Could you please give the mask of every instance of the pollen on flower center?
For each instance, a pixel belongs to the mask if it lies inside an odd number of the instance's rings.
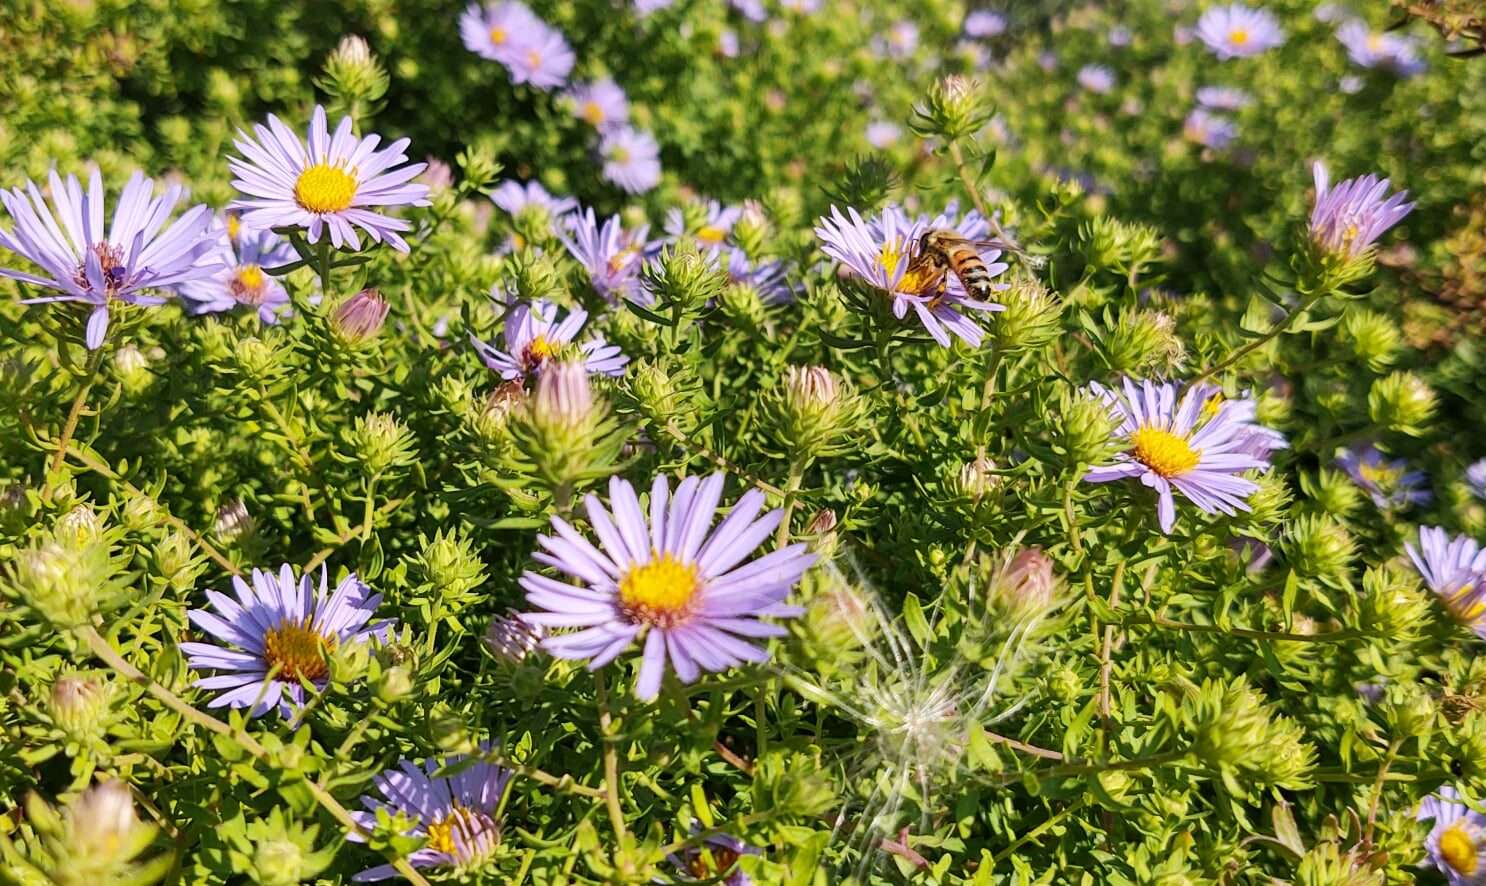
[[[527,57],[528,63],[531,68],[535,69],[540,67],[542,60],[542,55],[536,50],[532,50],[528,52]]]
[[[124,264],[123,247],[114,245],[105,240],[92,245],[92,252],[98,257],[106,295],[113,295],[126,281],[127,270]],[[79,266],[74,278],[77,283],[84,288],[91,288],[92,284],[87,275],[87,264],[86,259]]]
[[[1458,824],[1444,831],[1439,838],[1439,847],[1440,855],[1452,869],[1461,874],[1470,875],[1476,872],[1478,865],[1478,853],[1475,841],[1465,828]]]
[[[230,290],[234,299],[240,303],[248,305],[257,305],[261,303],[265,288],[266,276],[261,267],[256,264],[245,264],[238,268],[230,284]]]
[[[705,226],[698,231],[696,235],[698,240],[712,244],[717,244],[722,243],[726,236],[726,232],[721,229],[714,226]]]
[[[669,553],[658,556],[646,563],[632,566],[619,581],[619,599],[625,613],[631,620],[665,627],[675,623],[686,615],[701,585],[696,565],[679,561]]]
[[[489,31],[489,38],[492,43],[497,46],[501,46],[507,41],[508,37],[506,29],[500,26],[492,26]]]
[[[1364,479],[1379,486],[1388,486],[1398,481],[1402,470],[1384,465],[1374,465],[1363,463],[1358,465],[1358,471]]]
[[[327,656],[336,646],[336,638],[324,636],[310,626],[311,618],[307,616],[299,622],[285,621],[265,632],[263,658],[270,668],[278,667],[277,679],[283,682],[298,684],[301,678],[313,681],[324,680],[329,674]]]
[[[602,107],[595,101],[590,100],[583,105],[582,112],[583,119],[592,125],[596,126],[602,123],[605,117]]]
[[[523,355],[525,363],[529,366],[538,366],[555,355],[560,346],[542,335],[537,335],[526,345]]]
[[[305,169],[300,175],[294,187],[295,200],[299,206],[309,212],[322,213],[340,212],[350,207],[357,191],[357,179],[342,167],[318,163]]]
[[[1249,40],[1249,34],[1247,30],[1243,28],[1235,28],[1230,31],[1229,38],[1231,43],[1237,46],[1244,46]]]
[[[478,848],[472,845],[482,834],[499,829],[497,823],[488,815],[456,804],[447,816],[427,826],[428,841],[427,848],[457,857]]]
[[[1199,464],[1200,453],[1192,449],[1187,440],[1168,431],[1153,427],[1141,427],[1130,436],[1131,456],[1164,478],[1171,478],[1188,472]]]
[[[638,252],[637,248],[632,245],[621,250],[608,260],[608,269],[612,274],[616,274],[624,269]]]

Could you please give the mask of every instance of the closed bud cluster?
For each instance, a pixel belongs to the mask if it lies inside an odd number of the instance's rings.
[[[1291,490],[1283,478],[1271,470],[1252,478],[1259,488],[1248,498],[1249,511],[1241,516],[1242,522],[1250,526],[1263,527],[1276,525],[1286,517],[1293,497]]]
[[[1169,315],[1151,310],[1125,311],[1104,340],[1104,349],[1111,368],[1116,372],[1137,376],[1166,374],[1178,368],[1185,361],[1186,351],[1181,338],[1176,334],[1175,323]]]
[[[1415,638],[1428,623],[1431,611],[1431,600],[1423,590],[1415,573],[1395,565],[1383,564],[1367,568],[1363,578],[1363,592],[1359,597],[1357,607],[1359,629],[1368,635],[1394,641],[1406,642]]]
[[[332,334],[342,344],[353,349],[366,344],[376,338],[385,324],[390,308],[388,303],[377,290],[368,288],[360,291],[337,306],[330,316],[329,323]]]
[[[13,593],[42,618],[60,628],[70,628],[88,623],[92,617],[115,601],[114,568],[107,543],[100,539],[80,540],[74,536],[66,540],[54,538],[42,541],[16,555],[10,570],[9,582]]]
[[[1356,552],[1355,541],[1343,526],[1328,516],[1320,515],[1304,515],[1296,518],[1287,529],[1281,544],[1287,562],[1303,575],[1334,581],[1343,581]]]
[[[488,626],[483,637],[484,646],[499,662],[509,665],[520,664],[536,649],[545,634],[545,629],[526,622],[516,611],[509,611],[505,614],[494,616]]]
[[[1343,472],[1323,467],[1318,473],[1313,483],[1307,484],[1309,493],[1325,513],[1340,518],[1344,518],[1355,512],[1361,506],[1363,499],[1363,491]]]
[[[1308,774],[1314,763],[1314,749],[1302,741],[1303,731],[1293,721],[1270,712],[1262,695],[1250,686],[1243,676],[1230,681],[1208,680],[1201,686],[1192,702],[1193,752],[1201,761],[1222,772],[1224,783],[1236,794],[1246,794],[1251,784],[1297,789],[1309,785]]]
[[[1367,364],[1374,371],[1381,371],[1394,361],[1396,355],[1403,345],[1403,336],[1399,325],[1386,315],[1364,308],[1355,308],[1344,313],[1341,325],[1341,339],[1356,359]]]
[[[862,403],[849,383],[836,377],[830,370],[819,366],[792,366],[787,368],[783,382],[765,395],[764,407],[769,429],[778,445],[793,457],[817,458],[838,455],[857,444],[850,437],[858,427],[863,414]]]
[[[501,267],[501,286],[504,291],[504,297],[511,303],[552,299],[564,291],[561,271],[552,253],[527,245],[511,253]],[[522,216],[518,216],[518,232],[525,231],[518,236],[534,238],[537,243],[545,237],[546,226],[533,230],[522,227],[521,222]],[[534,205],[528,209],[534,209],[545,215],[545,210]],[[527,224],[535,226],[536,219],[528,219]]]
[[[270,334],[266,338],[254,337],[247,337],[238,341],[231,353],[233,369],[251,383],[260,384],[270,381],[279,375],[283,368],[283,356],[279,348],[280,336]]]
[[[254,535],[256,528],[256,522],[241,499],[229,499],[218,508],[214,524],[214,533],[218,539],[227,544],[244,541]]]
[[[721,293],[720,304],[723,312],[735,327],[756,334],[763,330],[766,317],[766,308],[756,287],[747,283],[730,283]]]
[[[1395,372],[1374,382],[1368,396],[1369,415],[1374,423],[1386,429],[1414,436],[1423,435],[1436,409],[1436,394],[1423,379],[1411,372]]]
[[[32,854],[32,863],[43,869],[44,882],[58,886],[98,886],[102,884],[128,884],[138,886],[159,882],[170,871],[172,858],[167,854],[147,859],[140,859],[155,838],[158,828],[137,818],[129,788],[119,781],[107,781],[96,784],[80,794],[59,813],[33,794],[27,800],[27,816],[37,833],[40,850]]]
[[[1394,683],[1386,687],[1380,709],[1391,735],[1398,739],[1417,738],[1421,749],[1427,744],[1436,725],[1438,710],[1435,700],[1427,690],[1415,684]]]
[[[994,333],[997,346],[1007,353],[1041,348],[1064,333],[1061,321],[1062,304],[1039,280],[1029,275],[1020,275],[1012,280],[1009,288],[998,294],[997,299],[1006,309],[997,316]]]
[[[1060,446],[1069,465],[1101,464],[1112,454],[1115,444],[1112,437],[1118,425],[1104,402],[1084,392],[1067,394],[1061,409],[1062,423],[1057,429]]]
[[[342,456],[345,462],[359,464],[364,473],[372,477],[379,476],[391,468],[404,466],[414,461],[413,438],[410,430],[392,415],[374,412],[358,418],[345,436],[350,451]]]
[[[838,519],[834,510],[822,509],[815,513],[807,525],[805,534],[811,548],[823,560],[829,560],[834,554],[839,542],[837,531]]]
[[[494,184],[501,171],[502,166],[492,145],[485,143],[479,143],[468,146],[456,156],[455,162],[463,174],[465,187],[474,190],[482,190]]]
[[[990,578],[986,588],[987,600],[993,612],[1017,622],[1029,621],[1043,616],[1056,606],[1063,587],[1062,579],[1057,575],[1054,562],[1040,548],[1032,547],[1003,558]]]
[[[388,75],[363,38],[353,35],[345,36],[326,60],[323,78],[317,82],[332,98],[330,111],[358,119],[374,111],[377,103],[385,94],[389,84]]]
[[[772,232],[768,217],[763,208],[757,201],[749,200],[744,202],[741,214],[732,231],[732,238],[744,252],[751,261],[758,261],[764,254],[764,247]]]
[[[696,388],[695,379],[688,371],[657,362],[647,360],[631,366],[623,383],[627,410],[637,412],[649,422],[660,427],[673,426],[684,434],[695,426],[695,411],[691,397]]]
[[[119,348],[113,355],[112,371],[125,395],[136,396],[147,390],[155,377],[150,368],[151,359],[133,343],[127,343]]]
[[[471,542],[454,530],[446,534],[440,529],[431,540],[422,539],[423,548],[412,563],[424,585],[446,606],[456,611],[474,601],[473,591],[485,581],[483,563],[473,549]]]
[[[80,744],[91,744],[101,740],[112,720],[112,707],[114,696],[112,684],[83,674],[69,674],[58,677],[52,685],[47,705],[47,713],[53,724],[73,742]]]
[[[963,75],[950,75],[939,80],[930,86],[923,101],[915,106],[911,126],[916,133],[925,137],[939,137],[949,141],[957,141],[973,134],[982,128],[991,117],[991,109],[985,99],[985,91],[979,81]]]
[[[729,280],[726,269],[721,268],[713,255],[701,253],[693,241],[688,239],[664,250],[656,260],[647,263],[641,271],[641,284],[654,299],[657,312],[680,311],[683,315],[699,313],[710,302],[719,297]]]
[[[1160,253],[1160,238],[1155,230],[1145,225],[1125,222],[1109,216],[1102,215],[1082,225],[1080,232],[1087,262],[1094,267],[1126,272],[1152,262]]]

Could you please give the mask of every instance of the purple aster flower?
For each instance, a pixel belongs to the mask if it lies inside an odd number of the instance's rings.
[[[693,233],[698,247],[703,250],[718,250],[725,246],[727,237],[742,215],[742,208],[732,206],[725,206],[714,200],[707,200],[705,206],[705,217]],[[667,212],[664,230],[672,239],[679,239],[688,233],[685,216],[680,208],[672,208]]]
[[[1486,869],[1486,816],[1469,808],[1453,786],[1444,785],[1433,795],[1427,797],[1421,802],[1417,815],[1418,821],[1432,821],[1432,828],[1424,844],[1430,861],[1452,886],[1478,886]]]
[[[1107,37],[1108,41],[1111,46],[1123,48],[1130,45],[1133,39],[1133,33],[1128,27],[1122,26],[1117,26],[1110,28]]]
[[[654,188],[659,182],[661,175],[661,166],[659,160],[659,146],[649,133],[626,126],[618,126],[603,134],[599,150],[603,163],[602,170],[604,178],[631,194],[643,193]]]
[[[872,121],[866,127],[866,138],[870,145],[879,150],[885,150],[897,143],[901,136],[902,132],[901,128],[893,123],[885,121]]]
[[[384,809],[389,816],[403,815],[416,821],[408,834],[428,838],[424,846],[406,857],[409,864],[416,869],[443,868],[458,874],[474,871],[491,860],[502,837],[498,816],[504,797],[510,785],[511,773],[502,767],[480,760],[469,765],[467,755],[453,755],[441,761],[430,759],[421,768],[405,758],[397,769],[388,769],[372,780],[380,797],[366,795],[361,798],[366,811],[353,811],[351,815],[368,833],[377,826],[377,811]],[[359,882],[390,879],[399,876],[391,864],[370,868],[352,877]],[[462,763],[455,774],[438,777],[434,774]],[[353,832],[349,838],[360,843],[366,839],[360,832]]]
[[[1194,108],[1184,121],[1183,134],[1186,139],[1196,144],[1219,151],[1229,146],[1236,137],[1238,129],[1231,121],[1221,116],[1213,114],[1202,108]]]
[[[232,578],[236,599],[214,591],[205,592],[214,612],[202,608],[188,612],[191,623],[228,646],[189,642],[179,644],[191,668],[216,670],[219,675],[197,680],[196,688],[225,691],[208,702],[208,707],[252,707],[250,715],[256,717],[277,706],[284,719],[292,719],[305,702],[304,680],[321,689],[329,679],[329,657],[340,645],[385,638],[393,623],[388,621],[367,627],[381,598],[353,575],[347,576],[330,592],[323,567],[318,589],[309,575],[297,579],[288,563],[282,566],[277,577],[269,571],[253,569],[250,584],[238,575]]]
[[[756,23],[762,23],[768,19],[767,10],[762,0],[729,0],[729,5],[747,19]]]
[[[27,179],[26,189],[0,190],[0,200],[13,222],[13,230],[0,229],[0,246],[24,257],[39,268],[40,274],[0,267],[0,276],[60,293],[56,295],[23,299],[21,303],[80,302],[91,306],[85,337],[88,349],[100,348],[106,336],[110,301],[157,306],[165,299],[144,294],[145,290],[175,286],[213,275],[221,267],[218,236],[212,228],[212,212],[204,205],[193,206],[166,228],[166,221],[183,194],[183,187],[174,184],[160,197],[153,197],[154,182],[136,171],[119,196],[109,228],[104,227],[105,198],[100,172],[92,171],[86,194],[75,176],[69,175],[65,182],[53,170],[49,177],[51,207],[35,184]]]
[[[514,84],[529,84],[535,88],[546,91],[562,86],[565,82],[575,63],[576,56],[560,32],[539,21],[527,34],[517,36],[510,57],[503,60]]]
[[[667,476],[656,476],[651,488],[647,516],[631,484],[615,476],[610,483],[610,512],[592,493],[585,498],[586,513],[602,548],[593,545],[560,517],[551,518],[555,536],[539,536],[535,560],[579,580],[576,586],[527,570],[519,581],[537,611],[524,616],[531,625],[580,629],[544,639],[543,649],[558,658],[588,661],[590,671],[605,666],[643,637],[643,657],[635,692],[641,700],[655,699],[668,663],[683,682],[692,683],[703,671],[719,672],[747,662],[767,662],[769,653],[747,640],[785,635],[785,629],[761,620],[765,617],[796,617],[804,611],[784,603],[795,583],[817,558],[800,542],[738,565],[774,532],[784,514],[778,509],[759,517],[764,494],[751,488],[716,527],[711,527],[726,480],[721,472],[707,478],[685,477],[672,496]]]
[[[511,308],[504,322],[505,350],[501,350],[471,335],[470,339],[488,367],[509,381],[539,374],[550,360],[573,341],[587,320],[587,312],[576,307],[559,321],[557,306],[544,300],[537,300],[529,306],[523,302]],[[588,373],[621,376],[628,361],[617,346],[609,345],[600,337],[595,337],[578,347]]]
[[[1252,102],[1252,97],[1245,91],[1230,87],[1210,86],[1197,89],[1195,98],[1198,104],[1208,109],[1226,111],[1239,111],[1249,106]]]
[[[1250,509],[1246,500],[1259,486],[1241,473],[1268,467],[1268,461],[1243,450],[1267,435],[1253,436],[1256,403],[1249,399],[1223,400],[1215,397],[1219,388],[1203,382],[1193,386],[1177,401],[1178,386],[1173,383],[1124,379],[1120,391],[1093,382],[1090,387],[1106,403],[1118,423],[1115,434],[1125,450],[1111,464],[1093,467],[1084,477],[1087,482],[1102,483],[1135,477],[1158,493],[1158,519],[1163,533],[1169,533],[1176,520],[1174,489],[1205,512],[1230,515]]]
[[[1364,88],[1365,82],[1361,77],[1349,74],[1338,79],[1338,90],[1345,94],[1350,95],[1358,93]]]
[[[227,160],[237,189],[245,196],[229,205],[229,209],[243,209],[242,225],[266,231],[279,226],[303,227],[311,244],[328,231],[333,246],[360,249],[359,227],[378,243],[383,241],[406,253],[409,246],[398,233],[410,229],[410,222],[381,214],[377,209],[400,206],[428,206],[429,187],[410,181],[425,169],[426,163],[405,164],[408,141],[405,137],[378,151],[380,135],[355,136],[351,117],[343,117],[332,136],[328,129],[325,108],[315,106],[306,143],[273,114],[268,116],[268,127],[254,124],[256,139],[240,131],[235,144],[242,157]]]
[[[737,868],[737,860],[744,855],[759,855],[759,850],[728,834],[717,834],[703,839],[700,846],[688,848],[668,856],[668,860],[680,871],[682,882],[704,881],[711,883],[720,883],[724,886],[752,886],[753,882],[749,876]]]
[[[1453,616],[1480,636],[1486,639],[1486,553],[1475,540],[1463,535],[1451,537],[1440,527],[1422,527],[1419,531],[1419,545],[1405,544],[1406,552],[1428,587],[1439,597]]]
[[[628,232],[623,229],[619,216],[611,216],[600,227],[592,210],[587,208],[583,214],[570,217],[568,221],[568,235],[559,237],[571,255],[582,265],[595,292],[610,302],[623,298],[643,299],[638,277],[644,258],[654,250],[654,245],[647,241],[648,227],[644,226]]]
[[[1394,509],[1428,502],[1432,496],[1426,485],[1429,479],[1423,471],[1408,471],[1406,462],[1399,460],[1388,460],[1371,444],[1356,452],[1344,448],[1337,453],[1336,462],[1358,486],[1367,492],[1376,506],[1382,509]]]
[[[612,79],[606,78],[589,83],[576,85],[569,91],[568,97],[573,104],[573,111],[575,115],[601,131],[614,126],[623,125],[628,122],[629,108],[627,97],[622,88]]]
[[[1339,4],[1327,2],[1319,5],[1315,8],[1313,15],[1316,20],[1325,23],[1337,23],[1349,18],[1351,14],[1345,7]]]
[[[222,266],[210,277],[191,280],[180,285],[177,290],[194,314],[227,312],[242,307],[254,310],[263,324],[276,324],[280,312],[288,308],[290,300],[288,294],[278,280],[268,275],[267,270],[295,261],[297,257],[289,243],[272,232],[243,229],[230,215],[227,220],[214,222],[214,230],[218,232]]]
[[[980,39],[992,38],[1001,35],[1007,30],[1008,22],[1006,16],[996,11],[982,9],[973,11],[966,15],[963,25],[964,33],[970,37]]]
[[[517,2],[502,2],[483,6],[472,3],[461,16],[460,23],[461,38],[466,48],[484,58],[509,66],[515,54],[530,38],[544,27],[540,19],[524,4]]]
[[[1467,485],[1475,496],[1486,500],[1486,458],[1482,458],[1468,467],[1465,474]]]
[[[780,0],[780,6],[787,11],[802,14],[812,14],[818,11],[821,7],[821,0]]]
[[[930,335],[942,346],[951,346],[950,332],[977,348],[985,335],[981,327],[962,312],[964,308],[988,313],[1005,309],[999,304],[971,299],[953,273],[938,279],[926,279],[917,271],[908,271],[921,246],[921,237],[930,230],[949,229],[970,240],[981,240],[989,234],[989,226],[975,211],[957,219],[954,207],[934,218],[909,219],[898,207],[888,207],[881,215],[865,220],[852,208],[845,216],[833,205],[831,217],[819,219],[815,231],[824,253],[847,267],[855,276],[892,297],[894,315],[901,319],[911,307]],[[1001,251],[992,248],[981,253],[991,277],[1001,274],[1009,265],[997,261]]]
[[[782,261],[763,261],[753,264],[742,249],[734,247],[728,250],[727,271],[730,283],[749,286],[755,290],[764,304],[782,304],[794,300],[794,290],[787,281],[787,265]]]
[[[739,40],[736,32],[730,29],[725,29],[719,34],[718,51],[724,58],[735,58],[739,55],[740,49]]]
[[[634,5],[637,13],[642,17],[647,16],[657,11],[668,8],[674,4],[675,0],[634,0]]]
[[[1373,31],[1364,22],[1353,19],[1342,24],[1336,31],[1336,36],[1344,44],[1351,62],[1365,68],[1387,70],[1402,78],[1406,78],[1422,72],[1428,65],[1419,58],[1417,46],[1413,39],[1403,35]]]
[[[1112,90],[1116,81],[1116,76],[1112,69],[1101,65],[1086,65],[1077,72],[1076,77],[1077,83],[1086,90],[1100,94],[1106,94]]]
[[[1334,188],[1329,187],[1329,174],[1324,164],[1318,161],[1313,166],[1316,200],[1310,220],[1310,234],[1315,244],[1331,254],[1354,258],[1368,250],[1382,234],[1397,224],[1414,208],[1415,204],[1405,202],[1409,192],[1405,191],[1386,196],[1391,182],[1372,175],[1342,181]]]
[[[531,181],[524,185],[513,180],[503,180],[489,195],[492,201],[499,207],[512,216],[516,216],[531,206],[536,206],[545,210],[554,218],[563,216],[577,209],[578,201],[569,197],[558,198],[551,195],[538,181]]]
[[[1250,8],[1240,3],[1211,8],[1201,16],[1196,26],[1196,36],[1222,60],[1258,55],[1285,42],[1285,35],[1277,19],[1266,10]]]
[[[874,47],[880,56],[897,59],[905,59],[911,56],[918,45],[919,31],[916,23],[905,19],[893,23],[885,36],[874,39]]]
[[[1037,55],[1037,65],[1045,72],[1050,72],[1057,69],[1059,62],[1058,57],[1055,52],[1048,50],[1044,50]]]

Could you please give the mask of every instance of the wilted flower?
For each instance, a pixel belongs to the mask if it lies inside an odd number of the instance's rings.
[[[1006,32],[1008,22],[1006,16],[998,12],[984,9],[977,9],[967,14],[964,20],[963,28],[966,35],[975,38],[989,38],[998,36]]]
[[[296,254],[288,242],[271,231],[253,231],[219,220],[213,225],[219,236],[221,267],[209,277],[190,280],[179,286],[180,295],[187,301],[193,313],[219,313],[242,307],[256,312],[262,323],[276,324],[280,312],[287,309],[290,299],[282,284],[267,273],[269,269],[294,262]]]
[[[1177,384],[1125,379],[1122,390],[1115,391],[1096,382],[1089,387],[1104,400],[1112,415],[1120,422],[1116,432],[1126,449],[1110,465],[1093,467],[1084,477],[1085,481],[1099,483],[1135,477],[1158,493],[1158,512],[1161,531],[1169,533],[1176,519],[1173,489],[1180,492],[1206,513],[1233,514],[1250,509],[1245,499],[1259,488],[1255,482],[1240,475],[1247,470],[1267,468],[1268,461],[1242,451],[1252,431],[1259,426],[1254,423],[1255,401],[1245,399],[1213,401],[1218,388],[1205,382],[1193,386],[1177,401]],[[1208,409],[1211,402],[1217,402],[1216,412]]]
[[[760,855],[759,850],[728,834],[715,834],[702,840],[701,845],[687,848],[668,856],[669,861],[680,871],[682,882],[700,881],[710,883],[719,883],[723,886],[752,886],[753,880],[735,866],[742,855]]]
[[[660,182],[661,166],[659,160],[659,146],[649,133],[626,126],[616,126],[603,134],[599,149],[603,164],[602,171],[605,179],[617,185],[628,193],[637,194],[651,190]]]
[[[1486,553],[1476,541],[1466,536],[1450,536],[1440,527],[1422,527],[1419,531],[1418,547],[1411,543],[1405,545],[1406,552],[1428,587],[1441,599],[1453,616],[1480,636],[1486,639],[1486,587]]]
[[[1432,826],[1425,843],[1430,862],[1454,886],[1465,886],[1478,882],[1480,874],[1486,870],[1486,816],[1468,807],[1457,790],[1452,785],[1442,785],[1436,793],[1425,798],[1420,804],[1417,815],[1418,821],[1432,821]]]
[[[1367,492],[1377,507],[1386,509],[1426,503],[1432,498],[1427,486],[1428,477],[1423,471],[1408,471],[1406,462],[1399,460],[1388,460],[1371,444],[1356,452],[1344,448],[1337,453],[1336,462],[1359,486]]]
[[[1400,77],[1409,77],[1422,72],[1428,65],[1418,57],[1418,50],[1414,40],[1407,36],[1393,33],[1372,31],[1363,21],[1352,19],[1337,27],[1336,36],[1344,45],[1352,62],[1365,68],[1388,70]]]
[[[259,716],[276,707],[285,719],[292,719],[305,702],[304,682],[323,689],[329,679],[329,656],[345,643],[363,643],[374,638],[386,638],[392,624],[389,620],[367,627],[381,599],[353,574],[341,580],[331,593],[323,568],[318,589],[309,575],[296,579],[290,566],[284,563],[276,578],[271,572],[253,569],[250,583],[235,575],[232,580],[236,599],[214,591],[205,592],[214,611],[199,609],[189,611],[190,621],[224,645],[190,642],[179,644],[192,669],[219,671],[218,675],[197,680],[196,687],[207,690],[227,690],[210,700],[208,707],[251,707],[250,716]]]
[[[1249,93],[1237,88],[1216,86],[1198,88],[1195,97],[1199,105],[1213,110],[1236,111],[1244,109],[1252,103],[1252,98]]]
[[[1109,93],[1113,88],[1116,81],[1116,76],[1113,70],[1105,66],[1091,64],[1083,67],[1076,73],[1076,82],[1085,89],[1100,94]]]
[[[367,288],[360,291],[337,307],[330,317],[330,327],[341,341],[353,345],[365,342],[377,336],[384,324],[389,311],[389,304],[376,289]]]
[[[1218,150],[1228,147],[1237,136],[1237,128],[1229,119],[1210,113],[1202,108],[1194,108],[1184,120],[1183,133],[1188,140],[1202,146]]]
[[[355,229],[362,228],[375,242],[386,242],[404,253],[409,247],[398,232],[410,230],[410,222],[385,216],[379,210],[393,206],[429,206],[427,186],[410,181],[425,169],[425,163],[405,164],[408,141],[405,137],[378,151],[379,135],[355,136],[351,117],[343,117],[333,134],[328,130],[325,108],[315,106],[306,143],[273,114],[268,116],[268,126],[254,124],[256,139],[241,131],[234,144],[243,157],[229,158],[228,165],[235,177],[233,184],[244,196],[228,207],[243,211],[241,221],[246,227],[264,230],[282,226],[303,227],[311,244],[328,231],[333,246],[360,249],[360,239]]]
[[[53,171],[49,177],[51,208],[34,183],[28,180],[25,189],[0,190],[0,200],[16,226],[12,232],[0,228],[0,245],[38,265],[41,275],[0,267],[0,276],[61,293],[22,300],[23,304],[68,301],[92,305],[85,336],[89,350],[102,346],[109,323],[109,305],[112,300],[139,305],[159,305],[164,299],[143,293],[147,290],[174,286],[213,275],[221,267],[210,209],[204,205],[193,206],[168,227],[163,224],[184,193],[182,185],[173,185],[160,197],[153,197],[154,182],[136,171],[119,195],[111,225],[104,229],[105,200],[100,172],[92,171],[86,195],[75,175],[63,180]]]
[[[372,780],[381,798],[369,795],[360,798],[367,812],[355,811],[350,814],[368,833],[377,830],[379,818],[409,817],[415,822],[408,834],[427,838],[423,846],[406,857],[414,868],[452,869],[455,874],[476,870],[492,858],[502,836],[498,816],[505,793],[509,789],[511,773],[502,767],[482,760],[461,767],[467,756],[455,755],[443,760],[428,759],[422,768],[404,758],[397,769],[388,769]],[[356,874],[353,879],[360,882],[382,880],[400,876],[391,864],[374,867]],[[458,771],[450,776],[434,776],[437,771],[458,766]],[[353,832],[350,839],[364,842],[361,832]]]
[[[586,511],[603,548],[596,548],[560,517],[552,517],[554,536],[538,536],[542,549],[533,559],[583,581],[580,587],[527,571],[519,581],[536,611],[525,616],[532,625],[582,629],[546,638],[542,647],[558,658],[589,660],[589,669],[604,667],[643,636],[645,649],[635,694],[644,701],[656,698],[668,660],[683,682],[692,682],[704,671],[722,671],[742,663],[767,661],[768,653],[743,639],[782,636],[785,630],[760,620],[764,617],[796,617],[803,611],[784,602],[794,584],[816,558],[803,543],[786,546],[743,566],[737,566],[771,535],[784,515],[779,509],[758,518],[765,496],[755,488],[746,493],[719,524],[709,532],[726,479],[720,473],[707,478],[686,477],[672,496],[668,479],[658,475],[651,487],[648,520],[632,485],[617,476],[610,481],[610,510],[591,494],[585,500]]]
[[[1368,250],[1382,234],[1400,222],[1416,205],[1405,202],[1409,192],[1403,191],[1387,196],[1391,181],[1371,175],[1342,181],[1334,188],[1329,187],[1329,176],[1325,165],[1317,160],[1313,167],[1316,197],[1310,220],[1310,235],[1315,244],[1329,254],[1343,258],[1356,258]]]
[[[1211,8],[1199,18],[1196,30],[1197,37],[1221,59],[1230,59],[1257,55],[1285,43],[1285,35],[1276,17],[1266,10],[1250,8],[1239,3]]]
[[[580,308],[574,308],[559,322],[557,306],[543,299],[530,304],[520,303],[511,308],[504,322],[505,351],[498,349],[471,334],[470,339],[487,366],[508,381],[539,374],[548,361],[571,344],[586,322],[589,314]],[[594,337],[576,348],[588,372],[612,376],[622,375],[629,358],[622,354],[618,346],[607,344],[602,337]]]
[[[575,115],[601,131],[628,122],[629,110],[628,99],[622,88],[612,79],[606,78],[588,83],[575,85],[567,94],[567,98],[571,101]]]
[[[648,227],[643,226],[631,231],[624,231],[619,216],[612,216],[599,225],[591,208],[575,216],[568,221],[568,235],[560,238],[571,255],[584,267],[593,288],[599,295],[612,302],[622,298],[633,298],[640,293],[639,272],[652,246],[647,240]]]

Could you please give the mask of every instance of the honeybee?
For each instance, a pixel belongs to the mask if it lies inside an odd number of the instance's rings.
[[[982,249],[1008,249],[1008,244],[998,241],[973,241],[952,230],[940,228],[927,230],[920,238],[917,253],[911,261],[903,276],[905,283],[916,295],[928,295],[936,299],[944,296],[950,273],[956,277],[970,296],[987,301],[992,295],[992,275],[980,253]]]

